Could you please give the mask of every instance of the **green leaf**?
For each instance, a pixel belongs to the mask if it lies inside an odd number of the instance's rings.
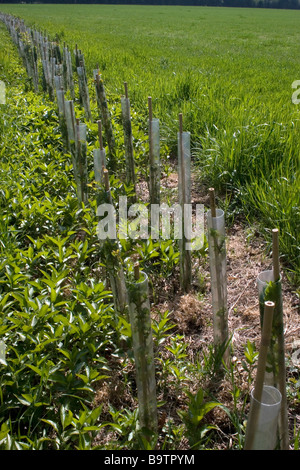
[[[0,433],[0,442],[8,435],[9,431],[9,425],[8,427],[7,423],[3,423],[1,426]]]
[[[23,394],[20,396],[15,395],[19,402],[24,405],[26,406],[30,406],[33,402],[34,401],[34,397],[32,395],[28,394]]]
[[[71,410],[67,409],[64,405],[62,405],[60,411],[61,422],[64,430],[66,428],[72,423],[73,418],[73,414]]]
[[[32,365],[33,364],[26,364],[27,368],[28,367],[38,374],[38,375],[42,377],[43,375],[43,371],[37,367]]]
[[[55,330],[55,337],[61,337],[63,333],[64,327],[64,325],[59,325]]]
[[[48,424],[58,433],[59,433],[59,430],[57,424],[52,420],[44,419],[42,419],[40,420]]]
[[[81,429],[85,432],[92,431],[99,431],[99,426],[86,426]]]

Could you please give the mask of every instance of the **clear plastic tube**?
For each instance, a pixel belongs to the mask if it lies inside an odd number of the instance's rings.
[[[115,311],[125,316],[127,315],[127,306],[128,302],[124,271],[122,265],[121,267],[118,262],[116,266],[107,265],[107,269],[109,274],[110,283],[113,296]]]
[[[103,83],[98,74],[95,81],[95,87],[97,103],[98,110],[102,120],[105,131],[107,143],[109,149],[108,156],[108,162],[110,169],[114,170],[116,167],[115,141],[111,119],[105,91]]]
[[[78,140],[81,142],[86,142],[87,127],[85,123],[79,123],[78,126]]]
[[[71,53],[72,52],[68,51],[67,56],[67,74],[68,86],[70,90],[71,97],[74,101],[75,97],[74,84],[73,75],[72,64]]]
[[[275,282],[273,270],[268,270],[260,273],[257,279],[257,284],[259,299],[261,324],[263,324],[263,306],[265,301],[272,301],[275,305],[273,319],[271,339],[269,349],[266,367],[265,379],[265,383],[276,387],[280,390],[282,397],[282,404],[279,424],[280,434],[280,442],[281,448],[287,450],[289,446],[288,426],[288,416],[286,386],[285,344],[284,336],[283,307],[281,277]]]
[[[57,96],[57,101],[58,109],[60,116],[60,117],[64,117],[65,115],[64,96],[64,91],[61,89],[57,88],[56,94]]]
[[[57,92],[58,90],[62,90],[63,88],[63,79],[61,75],[55,75],[54,78],[54,83],[56,91]]]
[[[258,414],[251,450],[273,450],[276,448],[278,439],[278,419],[280,412],[282,397],[280,391],[275,387],[264,385],[262,393],[261,401],[256,400],[254,397],[254,390],[251,391],[251,396],[250,409],[247,427],[251,425],[251,421],[256,414]]]
[[[135,167],[134,158],[133,141],[131,121],[130,108],[130,100],[125,96],[121,96],[121,103],[122,117],[124,133],[125,156],[126,164],[126,176],[127,184],[131,184],[135,185]]]
[[[184,215],[185,205],[191,203],[191,164],[190,141],[190,132],[178,132],[178,188],[179,200],[182,210],[182,230],[181,237],[179,241],[180,263],[180,281],[182,289],[186,292],[189,291],[191,284],[191,261],[190,240],[186,239],[185,219]]]
[[[78,180],[77,191],[79,202],[84,202],[85,205],[88,201],[88,181],[87,158],[87,150],[86,137],[87,127],[85,123],[79,123],[77,126],[77,136],[78,140],[77,151],[76,168],[77,176]]]
[[[84,67],[77,67],[78,79],[79,88],[83,106],[85,111],[86,118],[89,120],[92,118],[91,113],[90,103],[89,92],[86,80],[85,71]]]
[[[161,174],[160,167],[160,134],[159,119],[153,118],[149,123],[149,132],[150,154],[150,202],[153,204],[160,204],[160,178]]]
[[[93,150],[94,165],[95,181],[99,183],[103,183],[103,167],[106,168],[106,154],[105,149],[104,149],[97,148]]]
[[[260,311],[260,319],[261,325],[263,324],[264,306],[265,301],[271,300],[275,302],[275,306],[272,331],[267,363],[266,368],[265,383],[269,385],[276,386],[278,385],[279,364],[278,349],[278,334],[283,333],[283,326],[281,318],[282,314],[281,280],[274,282],[274,275],[272,270],[267,270],[260,273],[257,278],[257,283]]]
[[[191,164],[190,141],[190,132],[178,132],[178,150],[179,148],[178,157],[178,173],[179,179],[178,183],[179,195],[179,200],[180,204],[184,203],[189,205],[191,198]],[[182,136],[182,150],[181,147],[181,134]]]
[[[148,287],[148,277],[144,272],[140,272],[140,280],[135,282],[129,283],[127,288],[128,292],[129,310],[130,320],[132,332],[132,338],[136,369],[136,377],[139,407],[139,418],[141,428],[145,428],[153,432],[157,432],[157,409],[156,388],[154,359],[152,333]]]
[[[220,209],[216,209],[216,217],[212,217],[210,209],[207,214],[208,237],[211,284],[213,319],[214,341],[215,345],[225,345],[228,339],[228,319],[227,296],[227,284],[226,261],[225,225],[224,211]]]
[[[75,133],[76,135],[75,126],[75,120],[74,105],[72,100],[68,100],[66,101],[65,102],[65,114],[69,141],[75,141]]]

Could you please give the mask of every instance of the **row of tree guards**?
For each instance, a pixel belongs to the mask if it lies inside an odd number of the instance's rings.
[[[93,121],[91,110],[88,83],[83,53],[75,46],[73,62],[71,53],[65,43],[61,51],[60,46],[39,32],[28,28],[22,20],[2,14],[1,19],[6,25],[23,61],[35,91],[43,90],[48,93],[50,99],[57,102],[59,121],[65,149],[71,156],[79,204],[89,204],[88,183],[87,123]],[[245,449],[289,449],[283,313],[281,279],[279,267],[278,229],[273,229],[273,266],[271,270],[260,273],[257,279],[261,327],[261,341],[255,385],[251,393],[251,401],[245,440]],[[134,272],[131,278],[126,278],[121,260],[114,255],[117,244],[117,240],[108,238],[100,242],[106,257],[106,268],[109,276],[115,308],[119,313],[129,316],[131,326],[138,396],[140,428],[157,433],[157,408],[154,358],[147,273],[140,271],[138,262],[134,266]],[[230,360],[230,337],[228,325],[226,258],[226,235],[224,211],[216,207],[214,188],[210,188],[210,208],[207,213],[207,237],[209,249],[214,341],[215,348],[222,351],[225,367]],[[98,199],[113,205],[108,172],[118,172],[113,128],[103,81],[97,67],[93,72],[98,114],[98,145],[93,151],[94,180],[99,186]],[[151,96],[148,100],[149,116],[148,124],[149,142],[149,204],[161,204],[160,182],[161,174],[160,147],[160,120],[153,117]],[[180,112],[178,136],[178,182],[179,202],[182,208],[187,204],[191,204],[191,164],[190,133],[183,131],[183,120]],[[126,182],[136,188],[136,174],[128,88],[125,82],[125,92],[121,99],[126,169]],[[179,242],[180,258],[180,282],[183,292],[189,292],[192,282],[192,266],[191,251],[186,249],[186,244],[190,242],[184,229],[184,217],[182,217],[182,238]],[[79,92],[78,100],[85,113],[85,123],[76,118],[75,107],[77,88]]]

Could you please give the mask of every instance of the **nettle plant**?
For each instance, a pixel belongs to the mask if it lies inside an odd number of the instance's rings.
[[[50,106],[41,106],[33,94],[19,92],[19,99],[15,107],[6,108],[7,117],[2,124],[1,130],[5,135],[6,150],[1,169],[2,186],[0,199],[1,211],[0,278],[0,303],[1,307],[0,328],[1,341],[5,344],[5,363],[1,363],[0,396],[1,423],[0,444],[2,449],[90,448],[93,438],[101,427],[101,407],[92,408],[96,384],[108,376],[109,368],[109,356],[116,346],[118,321],[112,307],[111,295],[99,274],[99,249],[96,236],[95,206],[79,207],[71,177],[71,166],[69,156],[61,153],[61,143],[57,129],[57,118]],[[16,115],[15,124],[10,126]]]

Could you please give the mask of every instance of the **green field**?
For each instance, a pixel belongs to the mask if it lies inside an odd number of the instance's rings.
[[[192,133],[193,158],[203,183],[213,186],[224,194],[228,189],[227,196],[235,215],[241,210],[269,241],[270,228],[279,227],[281,234],[282,259],[292,271],[299,273],[299,105],[292,104],[292,83],[300,78],[299,39],[299,11],[208,8],[204,7],[98,6],[79,5],[71,9],[62,5],[1,5],[1,11],[8,11],[25,19],[27,23],[46,31],[51,36],[75,49],[75,43],[84,53],[88,72],[92,77],[92,70],[98,63],[109,94],[115,98],[123,93],[123,82],[127,81],[132,107],[137,111],[139,120],[147,115],[147,96],[152,96],[154,115],[161,120],[161,132],[172,153],[176,152],[176,135],[178,127],[178,113],[183,112],[184,128]]]
[[[126,241],[108,254],[121,258],[128,279],[132,273],[132,259],[138,258],[149,279],[156,375],[160,422],[158,436],[144,434],[138,427],[137,395],[131,328],[127,318],[114,307],[107,271],[107,254],[98,241],[96,210],[98,193],[90,158],[97,139],[97,124],[88,122],[89,188],[89,205],[78,205],[71,157],[64,147],[56,106],[44,92],[35,93],[5,26],[0,22],[0,80],[6,84],[7,100],[0,108],[0,210],[0,340],[6,344],[6,362],[0,350],[0,449],[26,449],[87,450],[93,448],[113,450],[243,449],[250,387],[255,376],[260,328],[253,295],[242,306],[235,303],[249,292],[241,277],[248,270],[253,252],[230,273],[232,285],[241,284],[236,297],[231,298],[231,317],[237,337],[231,346],[234,359],[225,370],[221,369],[221,359],[208,340],[212,327],[207,246],[193,255],[195,281],[191,292],[186,296],[179,288],[178,245],[164,240]],[[226,8],[77,5],[1,5],[0,10],[22,18],[26,23],[73,50],[77,44],[84,54],[91,93],[91,105],[94,121],[98,118],[92,75],[98,64],[104,82],[116,138],[119,160],[116,173],[110,175],[113,198],[130,193],[123,180],[124,170],[123,130],[120,115],[120,97],[127,81],[130,99],[138,180],[143,184],[148,172],[148,96],[152,97],[154,117],[160,118],[164,180],[177,171],[177,138],[179,113],[183,113],[183,128],[191,133],[194,188],[201,201],[211,186],[216,188],[218,204],[225,210],[228,233],[233,225],[240,227],[249,247],[259,245],[259,267],[270,266],[271,230],[279,227],[281,267],[285,274],[285,292],[289,297],[288,320],[296,319],[289,333],[289,346],[298,333],[299,269],[300,188],[299,167],[300,104],[292,103],[292,82],[300,80],[299,11]],[[288,358],[287,390],[289,406],[291,448],[299,449],[299,368]],[[172,186],[164,188],[163,196],[172,199],[176,194]],[[84,115],[77,94],[76,111],[83,121]]]

